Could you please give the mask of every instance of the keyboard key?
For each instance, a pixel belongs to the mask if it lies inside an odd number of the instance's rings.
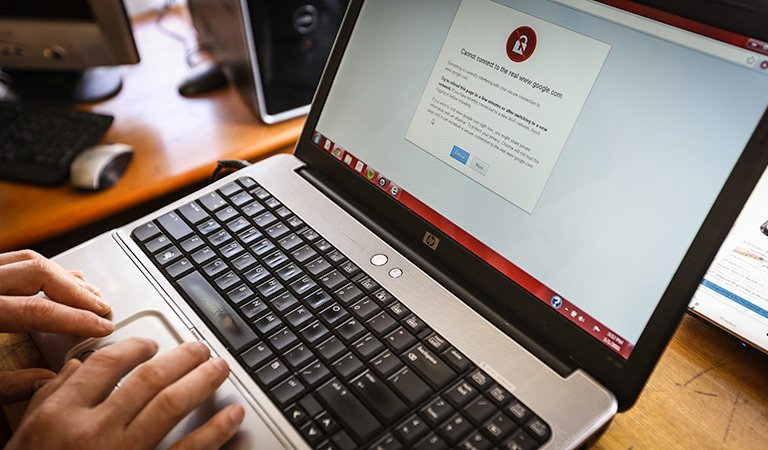
[[[357,341],[352,345],[353,349],[362,360],[367,361],[373,356],[385,349],[384,344],[371,334],[369,333]]]
[[[414,315],[412,315],[401,321],[405,328],[413,334],[417,335],[423,330],[427,328],[426,324],[419,318]]]
[[[356,282],[366,293],[372,293],[380,288],[378,283],[368,276],[364,276]]]
[[[237,180],[244,188],[249,189],[253,188],[257,186],[258,186],[254,179],[250,177],[241,177]]]
[[[532,437],[522,430],[519,430],[513,434],[512,437],[503,444],[502,444],[501,448],[505,449],[514,450],[532,450],[539,447],[539,443]]]
[[[295,328],[300,328],[315,316],[307,309],[302,306],[297,308],[284,316],[285,319],[289,324]]]
[[[260,213],[261,213],[265,210],[264,206],[257,202],[254,202],[242,207],[242,211],[245,215],[249,217],[253,217]]]
[[[282,203],[278,200],[273,197],[271,197],[264,200],[264,204],[271,209],[275,209],[281,207]]]
[[[245,273],[244,275],[247,281],[253,285],[259,284],[270,276],[269,272],[262,266],[260,265]]]
[[[274,239],[278,239],[282,237],[287,234],[290,230],[286,225],[281,222],[279,222],[266,229],[266,234]]]
[[[395,302],[387,307],[387,309],[397,320],[401,320],[407,316],[411,314],[410,310],[403,305],[399,302]]]
[[[326,256],[330,261],[333,264],[339,264],[345,260],[346,260],[346,257],[339,251],[335,249],[326,254]]]
[[[497,413],[492,419],[485,423],[483,428],[492,441],[497,444],[508,436],[519,427],[506,415],[502,413]]]
[[[221,225],[214,219],[210,219],[198,225],[197,224],[197,229],[200,234],[204,235],[208,235],[212,233],[221,229]]]
[[[443,422],[455,412],[455,409],[447,402],[442,397],[434,400],[426,406],[420,411],[421,415],[430,426],[434,427]]]
[[[346,352],[346,346],[336,337],[334,336],[322,343],[317,346],[317,351],[324,361],[329,362],[336,360],[341,355]]]
[[[227,268],[226,264],[220,259],[217,259],[213,261],[206,264],[203,268],[204,273],[210,277],[214,277],[224,272]]]
[[[188,252],[192,252],[198,249],[204,245],[204,242],[201,237],[193,235],[193,236],[189,238],[181,243],[181,247],[184,251]]]
[[[282,206],[275,211],[275,212],[280,218],[284,219],[287,217],[292,215],[292,211],[286,207]]]
[[[336,270],[334,270],[319,279],[320,283],[329,290],[333,291],[348,281],[341,273]]]
[[[316,360],[302,369],[299,373],[302,379],[309,387],[314,388],[331,376],[330,370],[320,361]]]
[[[533,413],[523,404],[517,399],[513,399],[509,405],[504,409],[518,425],[524,425],[532,416],[533,418]]]
[[[226,201],[216,192],[213,192],[203,195],[199,200],[208,211],[214,212],[223,206],[227,205]]]
[[[282,378],[289,373],[288,369],[279,359],[275,359],[259,369],[255,373],[256,380],[266,387],[270,387],[274,385]]]
[[[231,196],[237,192],[242,191],[242,188],[235,182],[230,182],[221,187],[219,190],[220,193],[227,197]]]
[[[276,251],[268,256],[263,258],[263,264],[267,267],[273,269],[277,268],[283,264],[289,261],[288,257],[284,253],[280,251]]]
[[[228,299],[235,305],[239,305],[249,300],[253,297],[254,293],[247,285],[242,285],[237,288],[231,291],[227,295]]]
[[[286,328],[284,328],[271,335],[268,340],[271,345],[277,352],[281,352],[291,346],[298,342],[297,338],[293,332]]]
[[[290,284],[290,289],[294,292],[299,296],[304,296],[307,292],[311,292],[317,289],[318,286],[316,282],[307,276],[305,276],[300,279]]]
[[[394,300],[394,297],[387,291],[383,289],[379,289],[379,290],[375,292],[372,296],[374,299],[380,306],[385,307]]]
[[[241,233],[237,236],[244,245],[249,245],[264,235],[261,232],[255,228],[252,227]]]
[[[423,440],[417,444],[414,448],[414,450],[446,450],[450,447],[438,436],[434,434],[430,434]]]
[[[226,222],[237,216],[238,212],[233,206],[228,206],[221,209],[215,213],[216,218],[222,222]]]
[[[233,204],[237,206],[241,206],[254,200],[253,196],[246,192],[239,192],[239,193],[231,197],[230,198]]]
[[[181,240],[194,233],[192,230],[176,212],[171,212],[161,216],[157,220],[162,228],[166,231],[166,234],[176,241]]]
[[[342,302],[343,304],[348,305],[359,299],[363,296],[362,292],[358,287],[351,283],[348,284],[334,292],[334,296]]]
[[[243,252],[244,249],[239,242],[233,242],[224,246],[219,249],[222,255],[226,260],[230,260],[237,255]]]
[[[328,408],[331,413],[346,429],[351,431],[358,442],[368,441],[382,429],[381,424],[375,417],[342,383],[337,380],[333,380],[318,390],[318,394]]]
[[[241,281],[238,276],[231,271],[230,271],[215,279],[215,283],[219,288],[220,290],[225,291],[239,284]]]
[[[270,196],[269,192],[264,189],[260,187],[256,187],[255,189],[250,190],[250,192],[260,200],[264,200],[270,197]]]
[[[265,282],[257,286],[257,290],[259,294],[264,298],[268,299],[278,294],[283,290],[283,286],[278,280],[274,278],[270,278]]]
[[[257,339],[256,335],[232,308],[205,279],[199,272],[192,272],[178,280],[178,285],[188,298],[201,312],[218,333],[228,347],[237,353]]]
[[[391,434],[389,433],[377,441],[371,446],[371,450],[400,450],[404,449],[403,445]]]
[[[321,431],[318,425],[313,422],[310,422],[302,428],[298,429],[307,442],[312,446],[316,446],[324,439],[324,435]]]
[[[530,420],[529,420],[524,429],[539,442],[543,443],[547,441],[551,435],[551,431],[549,426],[542,420],[535,416]]]
[[[380,309],[372,299],[365,297],[350,308],[352,314],[356,316],[360,321],[365,321],[372,317],[377,313],[381,311]]]
[[[401,326],[384,338],[385,342],[389,345],[392,350],[399,354],[412,346],[417,342],[416,338],[402,327]]]
[[[313,344],[322,340],[328,336],[329,332],[327,327],[318,321],[316,321],[310,325],[302,330],[301,329],[301,334],[306,342]]]
[[[239,256],[232,261],[233,266],[238,272],[242,272],[250,268],[255,265],[257,261],[255,257],[249,253],[244,254]]]
[[[365,329],[363,325],[356,319],[352,318],[343,323],[343,324],[336,328],[336,332],[339,337],[344,341],[348,343],[353,341],[365,333]]]
[[[314,248],[320,252],[322,253],[326,253],[334,248],[333,247],[329,242],[328,243],[325,239],[321,239],[314,244]]]
[[[292,216],[286,220],[287,225],[292,229],[295,230],[300,229],[304,224],[304,223],[301,219],[296,216]]]
[[[340,427],[336,421],[326,412],[322,412],[319,416],[315,418],[315,422],[320,428],[323,431],[328,435],[334,434],[337,431],[339,431]],[[350,439],[349,441],[353,447],[350,448],[354,449],[355,447],[354,443]]]
[[[377,374],[383,377],[388,377],[403,366],[403,364],[399,358],[388,350],[371,360],[370,365]]]
[[[406,362],[425,380],[435,389],[439,390],[456,378],[457,374],[433,353],[426,348],[423,344],[419,344],[413,349],[404,354]]]
[[[304,264],[304,267],[308,273],[315,277],[319,276],[328,270],[332,267],[326,260],[321,257],[315,259],[310,262]]]
[[[479,426],[498,410],[490,400],[483,396],[480,396],[471,402],[463,409],[463,413],[470,421]]]
[[[297,429],[301,427],[309,421],[309,417],[302,407],[297,404],[293,404],[283,411],[285,415],[289,420]]]
[[[303,244],[303,241],[297,235],[293,233],[289,235],[282,238],[278,241],[278,245],[285,251],[289,252],[294,249]]]
[[[472,385],[465,381],[461,381],[447,391],[444,395],[447,400],[456,408],[461,408],[477,396],[478,392]]]
[[[447,349],[449,345],[441,336],[433,332],[429,337],[427,337],[424,341],[428,346],[431,350],[438,354]]]
[[[145,242],[159,234],[160,232],[159,228],[153,222],[149,222],[134,229],[132,234],[135,238],[141,242]]]
[[[259,333],[262,335],[266,335],[270,333],[283,325],[280,320],[275,314],[270,312],[256,321],[254,325]]]
[[[240,356],[248,370],[255,370],[268,360],[273,357],[273,352],[265,343],[259,343],[242,353]]]
[[[145,244],[145,249],[151,253],[155,253],[171,245],[171,241],[164,235],[160,234]]]
[[[382,337],[397,327],[398,323],[386,312],[381,312],[373,317],[372,319],[368,320],[367,324],[373,331],[377,336]]]
[[[361,272],[360,271],[359,267],[350,261],[346,261],[338,266],[342,273],[346,276],[351,278],[355,275]]]
[[[181,257],[182,254],[180,250],[174,246],[172,246],[154,255],[155,261],[161,266],[165,266],[176,260]]]
[[[229,231],[236,234],[242,231],[250,226],[250,222],[245,219],[241,217],[239,217],[229,222],[225,225]]]
[[[260,299],[256,299],[256,300],[249,302],[239,308],[244,315],[247,319],[252,320],[259,316],[266,311],[268,311],[268,308],[264,302]]]
[[[395,433],[399,440],[405,444],[409,448],[413,446],[415,442],[416,442],[429,432],[430,430],[426,423],[416,415],[410,417],[404,422],[399,425],[395,430]]]
[[[183,275],[195,267],[190,263],[188,259],[184,258],[172,264],[167,268],[168,276],[175,279]]]
[[[283,357],[286,363],[287,363],[295,369],[300,367],[304,365],[313,358],[313,354],[306,345],[302,344],[301,343],[284,354]]]
[[[347,379],[351,378],[356,373],[363,369],[363,364],[353,353],[348,353],[333,364],[334,369],[342,378]]]
[[[407,406],[377,377],[368,370],[352,381],[352,388],[356,394],[360,397],[385,424],[390,424],[407,412]]]
[[[494,404],[501,408],[505,405],[512,399],[512,395],[505,389],[497,384],[492,385],[486,392]]]
[[[481,434],[479,432],[475,432],[459,444],[459,448],[463,449],[472,450],[491,450],[495,446],[486,438]]]
[[[306,262],[318,256],[314,249],[306,245],[305,245],[290,253],[296,261],[300,263]]]
[[[492,379],[480,369],[475,369],[467,378],[478,390],[483,391],[490,387],[493,383]]]
[[[277,219],[272,213],[268,211],[260,215],[255,218],[254,221],[256,225],[263,229],[271,225],[277,221]]]
[[[470,423],[460,415],[457,414],[453,417],[445,424],[439,428],[439,432],[449,445],[456,446],[462,438],[468,434],[473,429]]]
[[[307,304],[313,311],[317,311],[321,309],[327,305],[332,299],[330,295],[326,292],[321,289],[316,291],[308,296],[304,297],[304,300]]]
[[[332,327],[339,323],[343,320],[349,317],[349,313],[337,303],[334,303],[319,314],[320,318],[327,324]]]
[[[219,247],[229,242],[232,238],[228,232],[224,230],[219,231],[215,232],[207,237],[208,242],[215,247]]]
[[[403,368],[388,379],[388,383],[409,405],[413,406],[424,400],[433,393],[432,389],[408,367]]]
[[[273,308],[277,311],[281,313],[285,311],[289,310],[299,304],[298,300],[289,292],[285,292],[271,301],[270,303]]]
[[[306,241],[311,243],[313,242],[319,238],[319,234],[314,230],[310,228],[308,228],[300,233],[302,234],[302,235]]]
[[[454,348],[450,348],[442,354],[443,359],[458,372],[461,373],[465,372],[472,367],[472,363],[460,352]]]

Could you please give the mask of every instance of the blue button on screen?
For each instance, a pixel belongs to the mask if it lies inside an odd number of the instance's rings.
[[[455,159],[465,165],[467,164],[470,154],[470,153],[464,150],[457,146],[454,146],[450,153],[451,157]]]

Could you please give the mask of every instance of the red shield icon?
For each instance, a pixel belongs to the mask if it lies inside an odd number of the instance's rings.
[[[522,62],[530,58],[536,49],[537,41],[537,36],[534,30],[527,26],[523,26],[514,30],[510,35],[507,41],[506,50],[508,57],[515,62]]]

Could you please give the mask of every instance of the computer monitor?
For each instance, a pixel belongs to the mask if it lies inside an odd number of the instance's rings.
[[[139,63],[139,58],[126,11],[121,0],[25,0],[21,1],[0,1],[0,69],[5,73],[11,90],[19,99],[62,102],[91,102],[110,97],[120,90],[122,83],[117,65]]]

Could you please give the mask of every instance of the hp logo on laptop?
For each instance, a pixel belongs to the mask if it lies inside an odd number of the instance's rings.
[[[432,250],[436,250],[439,246],[440,240],[438,237],[427,231],[424,236],[422,242],[432,249]]]

